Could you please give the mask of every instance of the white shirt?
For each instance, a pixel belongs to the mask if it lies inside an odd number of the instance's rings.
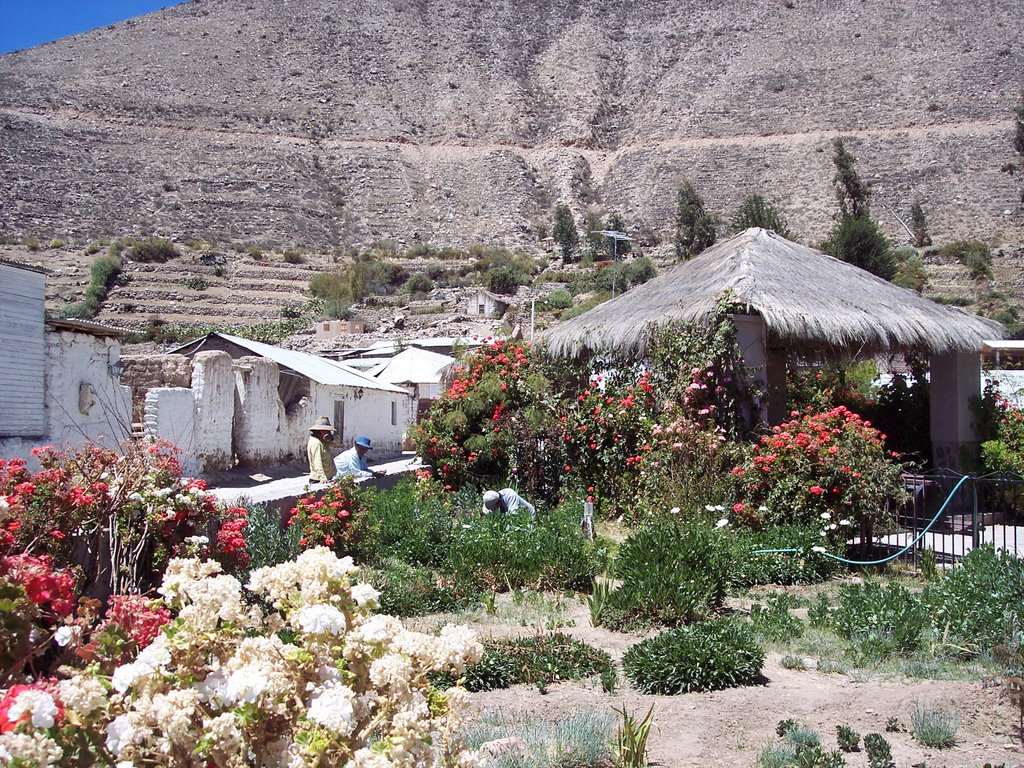
[[[336,459],[337,474],[335,475],[335,479],[345,476],[353,476],[357,478],[363,478],[372,477],[373,473],[369,469],[365,457],[360,458],[357,451],[357,447],[353,446],[339,455]]]

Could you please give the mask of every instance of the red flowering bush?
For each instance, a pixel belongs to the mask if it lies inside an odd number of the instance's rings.
[[[158,582],[168,558],[185,553],[188,540],[207,535],[221,514],[203,481],[183,477],[175,446],[162,441],[148,444],[126,443],[123,455],[92,445],[83,448],[63,451],[49,447],[32,450],[42,468],[33,474],[22,459],[0,460],[0,545],[4,550],[50,556],[55,567],[81,566],[84,592],[101,595],[145,591]],[[223,538],[213,552],[222,554],[228,564],[243,559],[245,525],[229,513]],[[90,553],[88,561],[76,563],[75,554]]]
[[[559,419],[565,462],[561,468],[562,481],[567,493],[573,493],[597,504],[597,509],[604,514],[615,514],[620,501],[629,504],[635,501],[637,475],[652,462],[651,452],[654,448],[652,429],[654,414],[654,396],[646,373],[641,373],[635,381],[620,387],[608,383],[600,376],[593,377],[589,387],[568,404]]]
[[[896,457],[885,449],[883,434],[843,405],[823,413],[799,415],[794,411],[792,420],[776,427],[755,445],[747,461],[732,470],[740,486],[741,499],[733,508],[736,520],[754,525],[799,523],[820,525],[825,536],[837,542],[846,540],[860,524],[878,522],[887,518],[887,501],[902,499],[901,467],[892,460]]]
[[[545,494],[556,480],[548,470],[559,458],[550,451],[553,404],[550,381],[522,344],[498,339],[476,351],[462,366],[452,384],[432,405],[427,417],[420,422],[414,434],[417,454],[430,466],[446,491],[457,490],[468,482],[483,485],[502,483],[514,475],[528,494]]]
[[[344,477],[328,486],[322,495],[314,494],[302,497],[290,511],[287,522],[288,526],[298,526],[300,533],[299,545],[303,550],[319,546],[325,546],[340,554],[350,554],[366,532],[370,492],[359,489],[351,477]]]
[[[243,570],[248,566],[251,559],[245,537],[245,531],[248,526],[248,510],[243,507],[229,507],[224,511],[217,534],[214,548],[216,559],[222,563],[227,570]]]
[[[138,595],[116,595],[111,597],[103,620],[90,631],[90,626],[80,627],[72,636],[75,642],[87,634],[87,641],[74,649],[77,657],[90,664],[96,664],[108,673],[116,666],[128,662],[156,639],[162,627],[171,621],[172,613],[161,602]]]

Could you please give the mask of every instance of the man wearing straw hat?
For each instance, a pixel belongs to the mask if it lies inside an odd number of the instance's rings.
[[[336,471],[334,459],[330,451],[329,446],[333,439],[334,430],[328,417],[322,415],[316,423],[309,428],[310,436],[307,442],[307,453],[309,464],[309,483],[325,483],[334,478]]]

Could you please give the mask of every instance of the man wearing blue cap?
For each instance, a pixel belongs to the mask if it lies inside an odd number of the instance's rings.
[[[340,454],[336,459],[337,473],[334,480],[344,476],[352,476],[356,478],[383,477],[386,473],[382,471],[376,471],[370,470],[365,455],[373,448],[369,437],[360,436],[355,439],[353,447]]]

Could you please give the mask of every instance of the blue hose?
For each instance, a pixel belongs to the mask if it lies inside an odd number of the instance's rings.
[[[878,560],[870,561],[861,561],[851,560],[826,552],[818,553],[823,556],[845,564],[865,566],[883,564],[899,557],[914,547],[932,527],[942,515],[950,501],[964,483],[969,479],[969,475],[963,475],[954,487],[934,517],[921,531],[916,538],[903,548],[894,554]],[[786,549],[768,549],[756,550],[751,554],[802,553],[803,549],[790,548]]]

